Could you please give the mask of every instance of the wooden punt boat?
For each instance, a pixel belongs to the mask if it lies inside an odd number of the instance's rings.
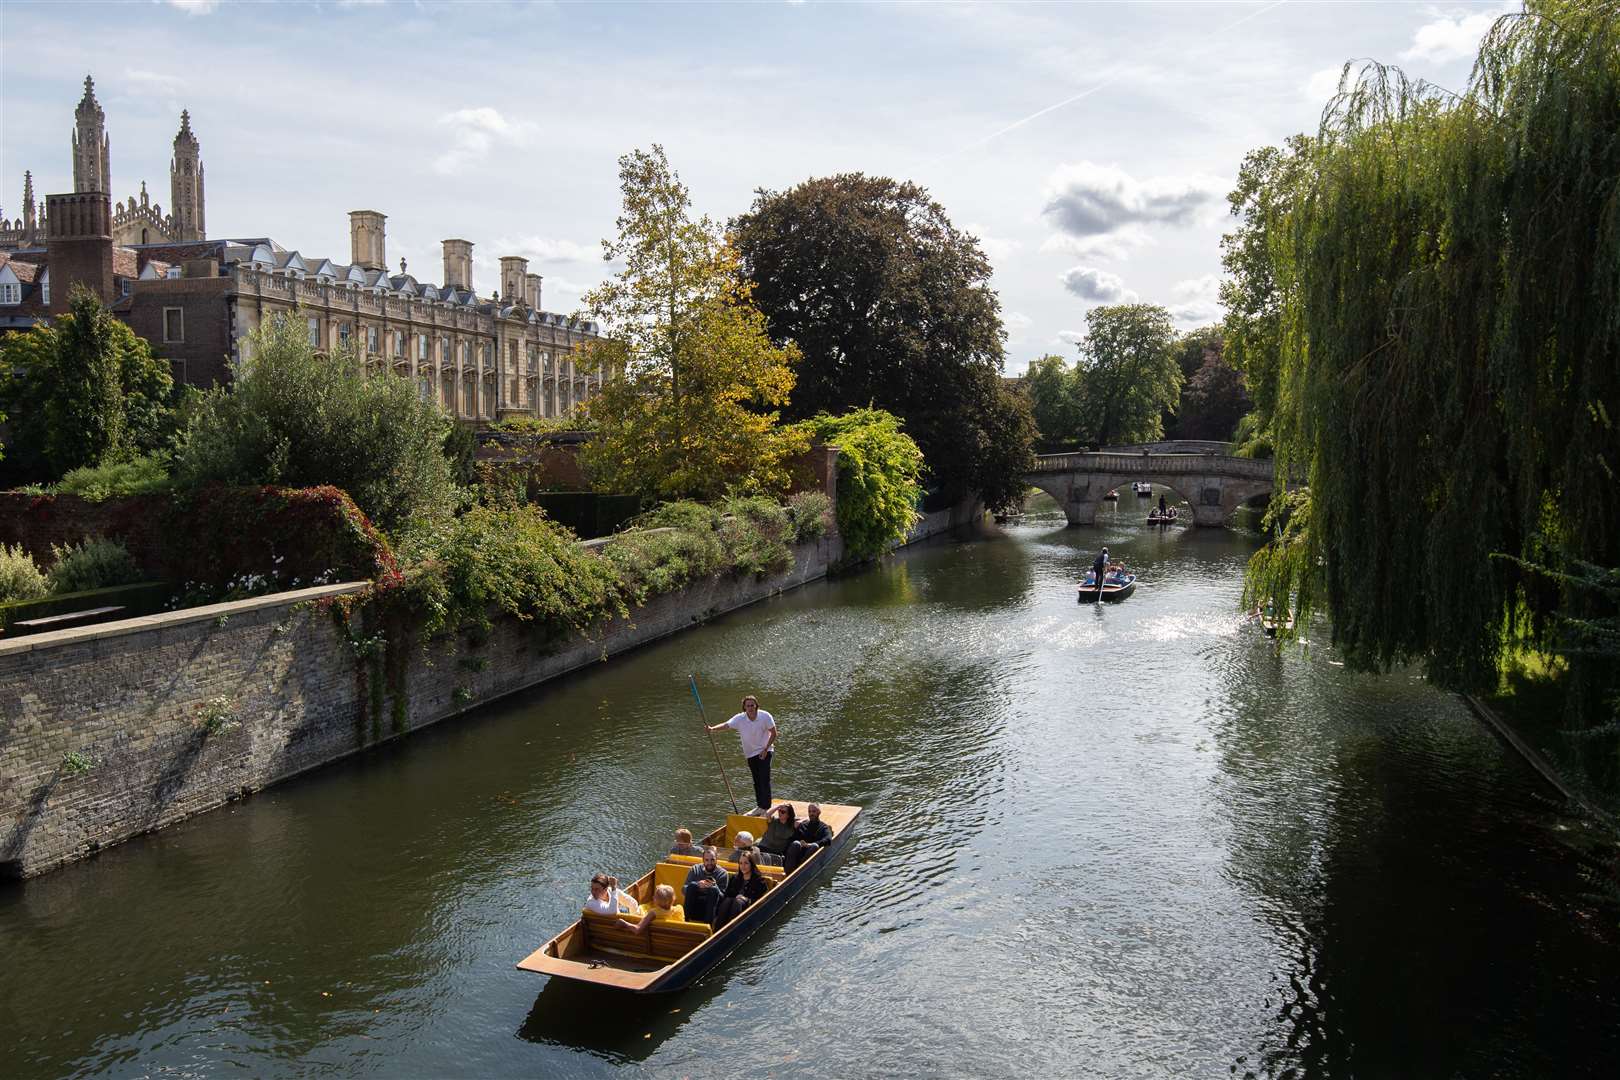
[[[1119,497],[1118,489],[1114,489],[1105,493],[1101,498],[1105,501],[1118,501]]]
[[[1139,497],[1151,497],[1153,494],[1152,484],[1148,482],[1133,482],[1133,489]]]
[[[1292,613],[1286,613],[1282,618],[1278,618],[1274,613],[1269,612],[1260,614],[1261,627],[1267,637],[1276,637],[1279,630],[1290,631],[1294,628],[1295,622]]]
[[[821,818],[832,830],[833,840],[785,877],[780,866],[760,868],[774,883],[766,894],[715,933],[706,924],[655,922],[642,934],[634,934],[621,919],[582,911],[580,918],[517,964],[518,969],[639,993],[679,991],[697,981],[746,939],[773,918],[847,846],[862,807],[822,803]],[[673,884],[679,896],[686,872],[698,859],[667,854],[654,869],[621,891],[646,905],[658,883]],[[767,822],[761,817],[728,814],[726,823],[698,842],[729,852],[740,829],[762,836]],[[794,801],[795,814],[803,818],[808,804]],[[721,865],[734,872],[736,865],[722,861]]]
[[[1133,593],[1137,582],[1137,574],[1124,574],[1122,582],[1115,582],[1105,579],[1101,594],[1102,601],[1116,601],[1125,599]],[[1083,603],[1096,602],[1099,598],[1094,576],[1088,573],[1087,578],[1078,586],[1078,600]]]
[[[1176,510],[1172,509],[1161,515],[1156,509],[1149,512],[1145,523],[1150,526],[1169,525],[1176,523],[1179,515]]]

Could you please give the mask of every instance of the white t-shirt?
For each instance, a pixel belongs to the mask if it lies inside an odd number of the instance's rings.
[[[739,731],[744,756],[750,758],[757,756],[765,750],[769,740],[769,733],[776,728],[774,717],[765,709],[756,709],[756,720],[750,721],[746,712],[739,712],[726,722],[726,726]]]
[[[616,915],[621,911],[623,898],[617,888],[611,888],[605,892],[601,900],[594,897],[587,899],[585,906],[586,910],[605,915]]]

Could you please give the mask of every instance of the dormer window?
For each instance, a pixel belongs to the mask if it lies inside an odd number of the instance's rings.
[[[0,305],[10,306],[20,304],[21,300],[21,288],[19,283],[13,282],[0,283]]]

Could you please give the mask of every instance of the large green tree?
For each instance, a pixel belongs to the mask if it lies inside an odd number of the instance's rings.
[[[171,434],[172,377],[167,362],[154,358],[149,345],[109,313],[92,292],[76,286],[67,313],[28,332],[0,337],[0,410],[10,414],[10,440],[3,475],[8,483],[51,482],[73,469],[163,448]]]
[[[1105,445],[1152,441],[1162,436],[1162,414],[1179,400],[1182,373],[1173,352],[1176,336],[1169,312],[1162,307],[1140,303],[1092,308],[1086,315],[1088,331],[1080,346],[1081,360],[1076,374],[1080,434],[1084,441]]]
[[[954,227],[942,206],[916,184],[856,173],[811,179],[783,192],[760,190],[751,209],[732,222],[733,238],[774,340],[795,345],[804,353],[788,412],[797,418],[871,405],[898,415],[923,451],[933,487],[952,497],[975,492],[995,502],[1028,455],[1028,432],[1001,381],[1004,337],[998,299],[989,282],[991,268],[975,237]]]
[[[585,452],[586,465],[604,487],[662,498],[715,498],[734,488],[775,492],[787,483],[786,457],[806,444],[799,433],[777,428],[778,411],[793,388],[797,350],[790,344],[774,346],[738,265],[736,253],[710,218],[692,216],[689,192],[656,144],[650,151],[635,151],[619,160],[623,205],[616,237],[603,243],[605,258],[622,261],[625,268],[586,295],[585,305],[605,326],[607,335],[584,350],[582,364],[605,372],[603,388],[587,409],[600,430]]]
[[[1283,347],[1282,315],[1284,295],[1274,267],[1289,241],[1290,210],[1310,176],[1314,140],[1297,134],[1280,147],[1270,146],[1249,152],[1240,167],[1236,185],[1228,197],[1231,214],[1238,220],[1221,241],[1223,276],[1219,295],[1226,313],[1222,328],[1224,361],[1243,373],[1257,413],[1254,428],[1268,432],[1277,401],[1279,361]]]
[[[268,484],[302,487],[329,484],[343,489],[380,528],[397,536],[407,526],[444,522],[456,507],[461,495],[452,481],[444,444],[453,422],[436,403],[423,400],[414,383],[385,371],[369,371],[348,348],[321,354],[311,346],[302,320],[280,315],[261,325],[252,335],[227,387],[212,389],[197,402],[176,454],[175,478],[182,486]]]
[[[1502,18],[1486,36],[1469,85],[1460,97],[1408,82],[1396,69],[1369,64],[1334,98],[1301,168],[1274,181],[1268,199],[1276,214],[1266,248],[1277,306],[1278,367],[1273,425],[1280,477],[1308,471],[1310,511],[1255,562],[1250,592],[1280,602],[1324,603],[1346,662],[1369,669],[1417,659],[1442,686],[1476,688],[1493,686],[1504,646],[1527,640],[1556,648],[1560,624],[1612,614],[1612,595],[1568,588],[1516,561],[1610,567],[1620,563],[1620,431],[1620,93],[1620,6],[1610,2],[1533,0],[1522,14]],[[1576,684],[1615,686],[1613,661],[1573,659]]]
[[[1077,382],[1074,368],[1060,356],[1047,354],[1031,362],[1023,379],[1023,388],[1030,402],[1032,415],[1042,451],[1053,451],[1068,445],[1079,438],[1080,421]]]

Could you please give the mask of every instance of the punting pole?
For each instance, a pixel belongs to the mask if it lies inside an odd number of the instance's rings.
[[[695,675],[690,675],[689,680],[690,690],[700,712],[701,718],[713,750],[732,804],[734,813],[740,814],[740,810],[736,803],[735,796],[732,790],[711,731],[708,730],[706,715],[695,679]]]

